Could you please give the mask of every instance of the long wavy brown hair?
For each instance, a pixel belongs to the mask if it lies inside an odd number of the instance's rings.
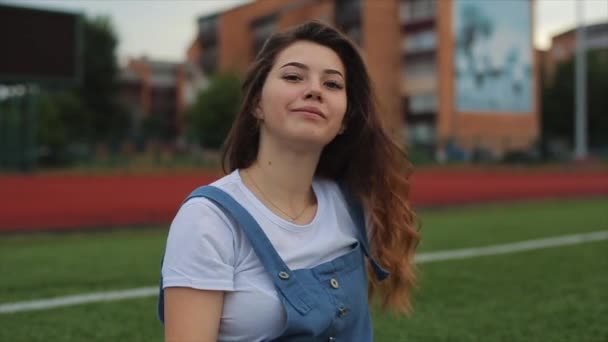
[[[266,42],[247,74],[242,86],[242,106],[224,144],[222,167],[225,173],[249,167],[257,157],[260,133],[256,118],[252,114],[260,99],[262,88],[278,54],[295,41],[310,41],[330,48],[339,56],[346,69],[347,108],[344,121],[347,127],[344,133],[335,137],[322,151],[315,175],[345,183],[360,202],[370,218],[373,229],[370,238],[371,252],[382,266],[391,272],[390,278],[379,283],[374,276],[369,277],[369,300],[378,292],[383,308],[389,307],[400,312],[409,312],[411,307],[410,295],[415,282],[414,252],[419,240],[419,234],[415,226],[415,216],[409,201],[410,179],[412,168],[406,153],[385,131],[378,116],[370,79],[365,65],[355,45],[344,35],[332,27],[317,21],[312,21],[284,32],[272,35]]]

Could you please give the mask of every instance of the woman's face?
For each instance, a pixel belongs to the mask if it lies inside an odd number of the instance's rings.
[[[274,64],[267,77],[261,93],[261,98],[256,112],[256,116],[263,119],[265,124],[261,126],[262,134],[268,134],[286,143],[295,143],[301,148],[322,148],[334,139],[341,127],[347,105],[345,68],[339,56],[332,50],[324,46],[309,41],[299,41],[290,45],[279,53]]]

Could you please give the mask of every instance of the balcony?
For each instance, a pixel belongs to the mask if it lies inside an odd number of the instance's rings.
[[[217,31],[212,31],[214,32],[200,32],[198,38],[202,48],[204,49],[217,44]]]
[[[217,26],[218,20],[217,22],[217,17],[210,17],[204,18],[199,20],[198,25],[199,23],[199,40],[203,48],[206,48],[212,45],[216,45],[217,41],[218,31]]]
[[[409,96],[408,101],[408,113],[413,115],[433,113],[437,111],[438,105],[438,101],[436,93],[427,93],[425,94],[421,94]]]
[[[407,54],[417,54],[431,52],[435,51],[437,47],[437,36],[435,30],[427,30],[423,31],[415,32],[406,35],[402,37],[401,44],[401,49],[402,53]]]
[[[361,18],[361,0],[336,0],[334,14],[335,12],[335,20],[336,26],[344,30],[344,29],[349,28],[355,26],[360,26]]]
[[[207,50],[203,50],[202,53],[200,61],[201,67],[206,74],[211,74],[216,70],[217,66],[217,62],[218,56],[217,50],[215,47]]]
[[[437,85],[436,60],[434,56],[429,57],[420,57],[405,59],[402,75],[403,84],[402,89],[405,93],[412,95],[415,93],[428,92],[432,92],[436,90]]]
[[[399,13],[400,19],[401,24],[411,24],[416,23],[422,21],[426,21],[434,19],[436,15],[437,0],[401,0]]]
[[[276,24],[277,14],[272,14],[257,19],[252,22],[250,27],[251,27],[253,39],[252,43],[253,55],[257,55],[262,48],[267,39],[275,32],[277,28]]]

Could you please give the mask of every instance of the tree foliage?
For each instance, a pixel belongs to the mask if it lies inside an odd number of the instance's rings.
[[[208,87],[199,93],[195,102],[187,111],[188,122],[191,131],[195,138],[202,146],[215,149],[220,148],[227,134],[238,111],[240,102],[240,82],[238,77],[231,73],[227,73],[215,75],[211,77]]]
[[[124,137],[129,127],[128,111],[119,104],[117,79],[118,69],[116,54],[117,38],[109,18],[105,17],[97,17],[92,19],[84,18],[83,35],[84,44],[82,77],[80,83],[69,88],[53,86],[47,88],[47,92],[39,98],[36,110],[38,121],[36,136],[39,144],[57,150],[61,150],[71,143],[82,143],[93,144],[97,142],[106,142]]]
[[[82,84],[79,89],[79,93],[90,115],[91,137],[95,142],[123,138],[129,126],[128,112],[118,102],[118,85],[117,81],[118,69],[116,54],[116,48],[118,40],[109,17],[97,17],[85,22],[84,35],[85,39],[84,60],[84,70]]]
[[[44,95],[38,101],[37,141],[43,145],[53,149],[61,149],[68,145],[71,141],[83,141],[86,137],[86,117],[83,113],[85,109],[81,100],[74,92],[63,92],[52,95]]]
[[[558,139],[566,140],[572,147],[574,138],[575,94],[575,62],[573,58],[557,65],[552,80],[545,80],[543,85],[542,100],[542,127],[545,140]],[[608,146],[608,99],[605,92],[608,88],[608,54],[601,51],[589,51],[587,57],[587,108],[589,147],[594,148],[600,148]]]

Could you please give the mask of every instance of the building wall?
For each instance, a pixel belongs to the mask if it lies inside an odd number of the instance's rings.
[[[295,5],[292,10],[285,11],[285,13],[279,18],[279,29],[285,29],[296,26],[310,20],[318,20],[332,25],[333,20],[334,2],[332,1],[324,0],[318,1],[304,0],[306,1],[294,2]]]
[[[575,28],[559,34],[552,37],[551,42],[551,46],[547,53],[544,68],[546,69],[549,80],[553,77],[557,64],[572,59],[576,52],[576,38],[577,34]],[[604,22],[586,26],[585,32],[587,44],[586,48],[589,50],[594,50],[605,51],[608,57],[608,22]]]
[[[408,145],[430,152],[434,149],[436,137],[436,120],[438,108],[438,78],[437,65],[438,45],[437,41],[438,33],[436,24],[437,12],[437,0],[398,0],[398,7],[400,32],[398,53],[400,57],[401,67],[399,71],[401,102],[403,106],[402,111],[406,124],[403,128],[406,134],[405,140]]]
[[[200,59],[201,53],[202,53],[200,44],[197,36],[191,43],[186,52],[186,59],[188,62],[195,63]]]
[[[561,62],[563,62],[571,58],[576,48],[576,36],[575,31],[570,31],[563,34],[558,35],[553,37],[551,47],[547,53],[545,62],[545,66],[547,73],[548,79],[552,79],[555,71],[556,66]]]
[[[452,27],[453,13],[453,0],[438,1],[439,56],[439,108],[437,124],[438,144],[440,148],[450,139],[454,139],[457,145],[466,149],[471,149],[478,146],[491,150],[499,154],[505,150],[526,148],[539,137],[540,132],[538,60],[537,55],[533,53],[533,82],[532,111],[524,113],[496,112],[456,112],[454,100],[454,68],[453,63],[454,48]],[[533,5],[531,0],[530,5],[533,11]]]
[[[452,25],[452,3],[449,1],[439,1],[437,8],[438,53],[437,71],[439,82],[438,90],[439,100],[436,127],[438,143],[441,144],[446,140],[451,137],[455,128],[455,116],[453,110],[453,103],[454,91],[452,82],[453,72],[453,62]]]
[[[145,116],[149,115],[151,108],[150,79],[151,75],[150,70],[145,60],[141,59],[133,59],[128,62],[127,68],[135,72],[139,77],[141,81],[140,96],[140,102],[142,110],[142,114]]]
[[[400,84],[399,74],[394,71],[400,69],[398,9],[398,0],[361,0],[361,16],[363,55],[368,66],[371,78],[376,91],[383,121],[390,131],[398,135],[403,124],[401,103],[399,90]],[[252,41],[251,23],[258,18],[277,13],[276,30],[283,30],[314,19],[333,24],[335,2],[331,0],[302,0],[298,1],[276,0],[265,0],[250,3],[225,12],[220,15],[218,27],[219,63],[218,70],[232,70],[244,75],[254,57]]]
[[[169,135],[177,135],[181,132],[182,126],[181,112],[184,108],[183,99],[184,84],[185,85],[183,65],[175,63],[159,62],[151,61],[146,58],[130,59],[126,67],[131,72],[136,75],[136,79],[123,81],[121,87],[122,98],[129,106],[135,116],[133,119],[135,127],[139,127],[142,120],[154,113],[164,115],[168,123],[167,127]]]
[[[186,52],[186,58],[185,63],[181,64],[180,73],[178,76],[178,87],[180,87],[180,100],[182,104],[180,112],[182,111],[195,102],[198,92],[205,88],[208,82],[208,78],[204,73],[201,67],[200,62],[202,55],[202,49],[197,35]]]
[[[381,120],[396,139],[404,140],[405,117],[431,127],[433,137],[439,146],[452,137],[460,146],[468,149],[477,144],[498,152],[507,149],[526,147],[539,136],[538,59],[533,53],[533,99],[532,110],[528,113],[486,113],[456,112],[454,102],[454,64],[453,29],[453,0],[436,0],[436,16],[405,25],[402,21],[402,4],[408,0],[361,0],[361,51],[369,70],[378,101]],[[335,16],[335,0],[261,0],[252,2],[219,14],[217,23],[217,70],[233,70],[241,75],[246,72],[255,55],[253,39],[257,36],[251,24],[261,19],[271,18],[269,26],[274,33],[316,18],[333,24]],[[431,71],[421,79],[411,78],[415,71],[405,62],[403,46],[409,44],[408,38],[415,40],[416,33],[437,32],[431,39],[430,50],[422,53],[421,58],[429,58]],[[430,111],[412,117],[405,106],[405,99],[413,95],[418,97],[431,95]]]
[[[378,100],[378,112],[385,126],[399,142],[404,140],[403,131],[404,121],[400,87],[401,83],[402,67],[401,62],[400,41],[399,2],[395,0],[376,1],[372,0],[364,0],[362,6],[362,12],[363,52]]]
[[[252,41],[251,23],[258,18],[277,13],[276,30],[282,30],[302,23],[307,20],[318,19],[326,21],[331,19],[333,11],[333,1],[325,0],[301,0],[297,1],[277,0],[257,1],[223,12],[220,17],[218,26],[219,42],[219,70],[232,70],[242,73],[246,71],[254,57]]]

